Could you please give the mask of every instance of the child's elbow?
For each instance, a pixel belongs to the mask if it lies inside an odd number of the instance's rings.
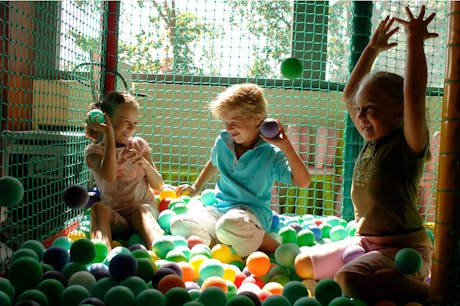
[[[296,179],[294,182],[295,185],[302,188],[306,188],[310,186],[311,182],[311,179],[309,175],[306,176],[301,178]]]

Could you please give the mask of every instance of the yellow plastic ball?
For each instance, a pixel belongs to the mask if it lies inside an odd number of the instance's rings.
[[[165,188],[160,191],[159,196],[160,201],[167,197],[172,198],[177,198],[176,191],[171,188],[167,187],[169,188]]]
[[[222,277],[224,279],[229,281],[234,282],[236,278],[236,274],[235,267],[234,269],[231,265],[227,264],[224,263],[223,265],[224,273]]]
[[[73,242],[79,239],[85,239],[87,238],[86,234],[82,231],[78,230],[74,230],[67,235]]]
[[[194,275],[195,279],[199,279],[200,277],[200,268],[203,263],[209,259],[209,258],[202,254],[197,254],[190,259],[189,262],[193,268],[194,272]]]
[[[211,256],[214,258],[219,260],[223,263],[229,263],[231,258],[232,253],[230,247],[224,244],[216,244],[211,250]]]

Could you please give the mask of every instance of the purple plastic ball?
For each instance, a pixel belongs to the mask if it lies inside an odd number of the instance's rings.
[[[65,190],[63,194],[63,200],[68,207],[72,209],[76,209],[85,207],[88,202],[89,198],[89,195],[87,189],[82,186],[78,185],[72,185],[65,189]]]
[[[350,245],[350,246],[346,248],[343,254],[343,260],[345,264],[346,264],[359,257],[364,254],[365,254],[365,252],[364,248],[358,245]]]
[[[261,124],[259,128],[260,132],[264,137],[269,138],[277,138],[280,133],[280,127],[278,123],[275,119],[271,118],[266,118]]]

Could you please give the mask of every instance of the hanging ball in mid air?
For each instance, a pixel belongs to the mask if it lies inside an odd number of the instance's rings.
[[[286,59],[281,63],[281,74],[286,78],[292,80],[301,77],[303,71],[303,67],[301,61],[295,57],[291,57]]]

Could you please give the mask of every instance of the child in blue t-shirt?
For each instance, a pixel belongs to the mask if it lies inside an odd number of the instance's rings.
[[[230,87],[219,95],[210,105],[211,113],[225,124],[225,128],[216,139],[210,159],[193,185],[180,185],[175,192],[179,195],[187,193],[193,195],[202,189],[211,178],[219,172],[220,177],[215,187],[215,196],[217,203],[199,210],[173,217],[170,228],[172,234],[187,237],[194,235],[200,237],[204,243],[211,246],[216,243],[222,243],[233,247],[237,254],[244,257],[257,250],[270,253],[275,251],[280,243],[268,234],[270,227],[273,213],[270,208],[271,190],[275,181],[296,185],[300,187],[308,187],[311,181],[307,167],[296,152],[281,126],[279,136],[268,139],[259,134],[259,125],[267,117],[266,100],[260,87],[253,84],[243,84]]]

